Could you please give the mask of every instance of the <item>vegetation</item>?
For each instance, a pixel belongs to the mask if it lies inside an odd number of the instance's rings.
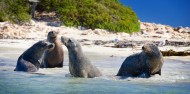
[[[39,2],[37,6],[36,5],[36,10],[39,12],[45,12],[43,11],[49,12],[53,12],[57,10],[60,5],[61,2],[65,0],[41,0],[40,4]]]
[[[139,24],[138,18],[135,13],[130,7],[124,6],[118,1],[120,0],[41,0],[41,2],[37,5],[36,10],[40,12],[45,12],[43,11],[50,12],[56,12],[62,23],[67,26],[82,26],[86,28],[93,29],[97,28],[106,29],[112,31],[121,32],[125,32],[130,33],[139,31],[140,27],[140,22]],[[29,8],[29,4],[28,0],[0,0],[0,21],[4,21],[8,20],[17,23],[21,23],[29,20],[31,17],[29,14],[30,10]]]
[[[37,7],[37,10],[40,12],[45,11],[47,12],[56,11],[57,14],[60,19],[64,25],[69,26],[82,26],[86,28],[90,28],[93,29],[97,28],[106,29],[111,31],[124,32],[130,33],[139,31],[140,27],[140,24],[136,15],[130,7],[122,6],[124,5],[120,4],[118,0],[43,0],[43,2],[40,2]]]
[[[21,24],[30,20],[31,18],[31,17],[29,13],[29,5],[28,0],[0,0],[0,21],[9,21],[19,24]]]

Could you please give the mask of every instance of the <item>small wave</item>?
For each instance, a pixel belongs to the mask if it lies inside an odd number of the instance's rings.
[[[9,66],[0,66],[0,71],[14,71],[15,67]]]
[[[184,75],[182,76],[183,75],[173,76],[166,76],[154,75],[149,78],[140,78],[126,77],[122,77],[113,75],[110,75],[106,76],[98,77],[101,79],[107,80],[122,81],[127,81],[141,83],[174,83],[178,81],[179,80],[188,80],[189,78],[189,77]]]

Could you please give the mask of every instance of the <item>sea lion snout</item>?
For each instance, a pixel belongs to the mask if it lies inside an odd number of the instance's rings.
[[[42,41],[42,45],[46,48],[47,47],[49,49],[54,47],[55,46],[54,43],[51,43],[46,41]]]
[[[63,37],[62,35],[61,40],[62,42],[67,48],[76,49],[78,48],[80,44],[74,39],[72,38]]]
[[[51,43],[47,45],[48,47],[48,49],[53,48],[55,45],[52,43]]]
[[[56,38],[58,34],[58,32],[54,31],[50,31],[48,34],[48,36],[52,38]]]
[[[62,36],[61,37],[61,42],[65,45],[67,45],[67,43],[69,39],[69,38]]]

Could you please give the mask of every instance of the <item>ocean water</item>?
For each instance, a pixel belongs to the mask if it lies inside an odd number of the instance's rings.
[[[74,78],[70,76],[68,69],[68,59],[67,52],[65,52],[65,59],[63,68],[41,69],[35,73],[17,72],[13,71],[16,65],[16,62],[19,55],[26,49],[22,48],[11,48],[0,47],[0,94],[128,94],[135,93],[148,94],[146,93],[160,94],[164,93],[171,94],[186,94],[190,93],[190,64],[189,57],[165,57],[165,62],[162,69],[162,76],[155,75],[150,78],[127,78],[123,79],[115,76],[117,73],[119,68],[125,57],[112,57],[95,53],[86,52],[87,56],[91,59],[92,63],[99,68],[103,75],[103,76],[95,78]]]
[[[189,24],[190,18],[190,10],[189,12],[190,6],[190,0],[119,0],[122,4],[126,6],[130,6],[134,11],[137,15],[140,20],[140,21],[145,22],[149,22],[161,24],[169,25],[173,27],[183,26],[184,27],[190,27],[190,22]]]

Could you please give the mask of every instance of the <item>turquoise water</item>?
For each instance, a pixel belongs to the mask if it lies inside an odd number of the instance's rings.
[[[173,94],[186,94],[190,93],[190,66],[189,57],[169,57],[165,58],[165,63],[162,70],[162,76],[156,75],[148,79],[138,78],[131,78],[121,79],[118,77],[114,76],[117,72],[119,68],[125,57],[116,57],[104,56],[94,53],[87,53],[88,57],[91,59],[92,63],[98,67],[104,76],[91,79],[85,78],[76,78],[70,77],[68,69],[68,58],[65,58],[64,67],[62,68],[44,69],[40,69],[37,73],[33,73],[17,72],[13,71],[16,65],[17,58],[25,49],[10,48],[6,48],[0,47],[0,94],[125,94],[138,93],[145,94],[149,93],[158,94],[162,93]],[[65,53],[65,57],[67,57],[67,53]]]
[[[189,83],[177,83],[179,82],[173,83],[166,83],[158,84],[160,83],[155,84],[147,83],[139,83],[127,81],[121,81],[107,80],[99,78],[92,79],[72,78],[62,76],[38,75],[34,74],[18,73],[14,73],[14,75],[8,71],[4,71],[0,73],[2,77],[0,81],[0,88],[1,86],[0,93],[3,94],[21,94],[19,93],[26,94],[34,94],[38,93],[43,94],[59,94],[63,93],[68,94],[96,94],[101,93],[99,94],[105,93],[114,94],[118,93],[119,94],[125,93],[123,94],[130,93],[142,93],[140,94],[147,93],[158,93],[158,94],[162,93],[181,94],[185,94],[189,93],[190,89],[190,87]]]

